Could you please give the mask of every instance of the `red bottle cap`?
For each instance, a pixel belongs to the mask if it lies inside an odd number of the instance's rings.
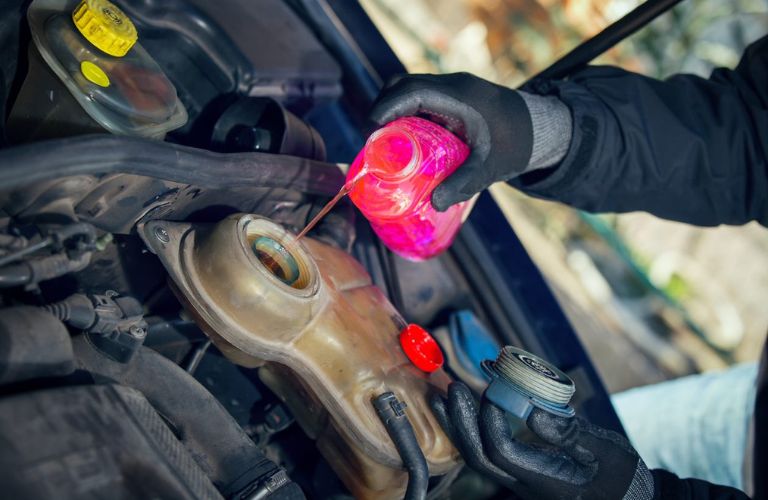
[[[443,354],[438,344],[430,334],[421,327],[415,324],[410,324],[402,330],[399,337],[401,346],[406,355],[415,366],[424,372],[431,373],[437,370],[443,365],[444,359]]]

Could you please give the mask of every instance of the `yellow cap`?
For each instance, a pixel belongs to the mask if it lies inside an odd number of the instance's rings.
[[[82,0],[73,12],[72,17],[75,25],[83,36],[95,46],[107,54],[118,57],[124,56],[136,42],[138,37],[136,28],[131,21],[117,6],[106,0]]]
[[[91,82],[102,87],[107,87],[110,85],[110,81],[106,73],[97,65],[89,61],[83,61],[80,66],[81,72],[86,79]]]

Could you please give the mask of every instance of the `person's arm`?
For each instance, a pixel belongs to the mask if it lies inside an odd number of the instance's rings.
[[[716,70],[709,80],[684,74],[660,81],[611,67],[589,67],[566,81],[536,81],[521,92],[504,88],[468,74],[434,75],[411,75],[400,78],[382,91],[370,115],[380,125],[401,116],[420,114],[441,123],[467,141],[472,151],[469,159],[433,191],[432,202],[439,211],[468,198],[497,181],[507,181],[532,195],[560,201],[593,212],[621,212],[644,210],[666,218],[702,225],[740,224],[755,220],[768,226],[768,36],[750,46],[736,70]]]
[[[525,90],[559,97],[573,113],[573,134],[568,154],[555,169],[530,173],[516,179],[511,183],[530,194],[559,201],[592,212],[621,212],[645,210],[661,217],[700,225],[741,224],[754,220],[768,226],[768,36],[749,46],[736,70],[717,69],[708,80],[687,74],[660,81],[611,67],[589,67],[565,82],[549,81],[534,82]]]

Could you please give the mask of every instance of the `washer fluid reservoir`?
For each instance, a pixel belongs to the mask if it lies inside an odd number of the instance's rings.
[[[29,49],[29,70],[9,117],[11,141],[18,142],[107,130],[116,134],[163,138],[165,133],[186,124],[187,114],[174,86],[154,60],[140,44],[137,30],[129,17],[116,5],[106,0],[33,0],[27,12],[32,39]]]
[[[259,376],[287,404],[303,429],[356,498],[383,499],[402,499],[408,479],[397,452],[371,401],[389,390],[408,405],[406,412],[432,475],[444,474],[457,465],[458,455],[430,410],[428,400],[432,392],[444,393],[450,380],[441,367],[443,355],[425,331],[407,325],[359,263],[343,251],[308,238],[298,239],[271,220],[252,215],[234,215],[215,225],[150,221],[144,226],[143,238],[167,268],[178,296],[201,327],[229,359],[244,366],[260,366]]]

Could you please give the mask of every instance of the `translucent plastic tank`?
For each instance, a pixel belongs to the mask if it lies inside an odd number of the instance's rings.
[[[416,117],[408,117],[395,120],[374,133],[351,165],[347,177],[348,185],[351,185],[350,198],[370,222],[375,232],[392,251],[407,259],[422,260],[435,256],[450,246],[461,225],[466,203],[454,205],[444,212],[439,212],[432,207],[431,194],[436,186],[459,167],[469,154],[469,148],[448,130],[432,122]]]
[[[134,25],[118,6],[105,0],[34,0],[27,12],[33,43],[30,48],[30,69],[9,119],[19,130],[19,141],[69,135],[73,133],[93,132],[95,125],[115,134],[162,138],[167,132],[185,124],[188,116],[174,86],[138,41],[138,33]],[[63,100],[65,95],[71,103]]]
[[[373,499],[401,499],[408,479],[399,456],[372,404],[372,399],[389,390],[408,405],[406,411],[432,475],[444,474],[457,465],[458,455],[428,407],[431,393],[444,393],[451,379],[440,367],[429,373],[412,364],[401,346],[399,336],[406,323],[358,262],[345,252],[306,237],[298,242],[294,235],[269,220],[253,215],[234,215],[215,225],[149,221],[143,231],[144,239],[165,265],[181,300],[216,345],[230,360],[245,366],[260,366],[259,376],[288,405],[296,419],[355,497]]]

